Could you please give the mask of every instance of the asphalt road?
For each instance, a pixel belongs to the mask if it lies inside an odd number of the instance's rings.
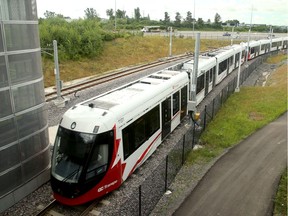
[[[248,39],[248,34],[250,39],[250,40],[254,40],[265,39],[269,36],[269,33],[264,33],[254,32],[256,33],[241,32],[237,33],[237,32],[228,31],[231,35],[232,36],[223,36],[223,35],[226,31],[194,31],[196,32],[190,31],[177,31],[177,30],[171,34],[176,37],[180,37],[181,36],[187,38],[185,37],[193,38],[195,37],[195,33],[199,32],[200,34],[200,38],[203,39],[227,40],[231,40],[231,38],[238,40],[247,41]],[[146,36],[164,36],[169,37],[170,33],[165,31],[163,32],[149,32],[143,34]],[[286,37],[286,33],[274,33],[275,37]],[[235,43],[238,44],[238,43],[239,42]]]
[[[226,216],[260,216],[271,215],[273,204],[273,197],[277,189],[280,176],[286,166],[287,160],[287,112],[278,119],[259,130],[244,140],[222,157],[208,172],[190,195],[185,200],[179,208],[174,212],[174,216]]]

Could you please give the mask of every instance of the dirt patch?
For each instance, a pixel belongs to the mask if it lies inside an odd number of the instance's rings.
[[[264,118],[263,114],[256,112],[250,112],[249,115],[249,119],[256,121],[260,121],[264,119]]]

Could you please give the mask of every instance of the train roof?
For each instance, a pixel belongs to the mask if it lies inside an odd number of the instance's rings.
[[[74,129],[85,132],[92,133],[95,125],[99,126],[99,132],[107,130],[111,130],[111,128],[116,122],[120,123],[120,119],[125,119],[120,124],[125,124],[129,120],[136,118],[136,116],[152,108],[168,95],[187,84],[188,82],[188,76],[186,72],[167,70],[163,70],[128,84],[113,90],[80,103],[68,110],[64,115],[61,125],[68,128],[75,121],[79,127]]]
[[[226,58],[228,56],[232,56],[230,55],[236,52],[236,51],[234,47],[232,46],[228,46],[221,48],[217,50],[209,52],[207,55],[213,57],[215,57],[220,60]]]
[[[207,70],[213,67],[216,63],[216,59],[212,57],[201,55],[200,54],[198,61],[198,76],[202,75],[200,74],[202,70]],[[194,63],[194,59],[193,59],[184,63],[182,69],[185,70],[192,70],[193,72]]]
[[[178,71],[167,70],[163,70],[145,77],[129,84],[116,89],[104,94],[91,99],[81,104],[85,106],[90,106],[94,108],[98,108],[108,110],[115,106],[125,103],[129,100],[137,97],[145,92],[149,92],[153,89],[158,89],[170,80],[182,73]]]

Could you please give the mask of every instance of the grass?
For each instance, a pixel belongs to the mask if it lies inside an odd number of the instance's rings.
[[[287,54],[281,54],[276,56],[268,58],[267,62],[273,64],[280,63],[278,68],[269,77],[265,87],[242,87],[240,92],[230,96],[200,138],[205,147],[196,151],[191,151],[186,163],[191,164],[200,164],[211,161],[215,157],[220,155],[225,149],[238,143],[243,139],[275,119],[287,111],[287,64],[281,64],[285,59],[287,62]],[[287,169],[282,178],[279,187],[279,191],[275,199],[275,215],[287,216]]]
[[[89,76],[95,76],[102,75],[112,70],[123,67],[144,63],[151,62],[169,55],[169,37],[145,37],[135,36],[128,38],[120,38],[110,42],[106,42],[104,46],[104,50],[101,56],[90,59],[82,59],[75,61],[59,61],[59,65],[61,80],[68,81]],[[173,38],[172,47],[172,55],[182,54],[186,52],[194,52],[194,47],[195,43],[194,39],[186,38]],[[53,60],[45,58],[42,58],[43,71],[44,75],[44,85],[47,87],[55,85],[54,66]],[[222,47],[230,44],[230,40],[201,40],[201,45],[200,50],[203,51],[214,48]]]
[[[287,215],[287,178],[287,167],[286,169],[283,173],[281,177],[278,189],[276,196],[274,200],[274,211],[273,215],[276,216],[283,216]]]

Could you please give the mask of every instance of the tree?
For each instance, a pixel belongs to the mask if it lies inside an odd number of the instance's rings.
[[[163,20],[164,24],[165,26],[166,24],[166,28],[170,23],[170,15],[169,17],[168,12],[165,12],[164,15],[164,22]]]
[[[216,13],[214,18],[214,22],[216,26],[221,25],[221,16],[217,13]]]
[[[140,20],[141,16],[140,10],[138,6],[135,10],[134,8],[134,17],[138,22]]]
[[[56,13],[54,12],[48,11],[46,10],[44,14],[45,18],[52,18],[56,17]]]
[[[200,28],[204,26],[204,20],[202,18],[198,18],[197,23]]]
[[[191,26],[193,23],[192,13],[189,11],[188,10],[187,15],[185,21],[188,25],[189,26]]]
[[[228,20],[224,23],[227,23],[228,25],[228,23],[233,26],[239,26],[240,22],[237,20]]]
[[[57,18],[55,17],[59,18],[63,18],[65,17],[61,14],[56,14],[55,12],[49,11],[46,10],[44,14],[44,15],[46,19],[53,18]]]
[[[85,17],[88,19],[97,19],[98,17],[96,10],[92,8],[88,8],[84,11],[85,13]]]
[[[119,10],[119,8],[116,12],[116,17],[121,19],[122,18],[126,18],[126,11],[122,10]]]
[[[180,27],[181,23],[181,18],[182,18],[179,12],[176,12],[175,21],[174,22],[175,26]]]
[[[107,9],[106,12],[106,14],[109,18],[109,20],[114,20],[114,18],[115,18],[113,9]]]

